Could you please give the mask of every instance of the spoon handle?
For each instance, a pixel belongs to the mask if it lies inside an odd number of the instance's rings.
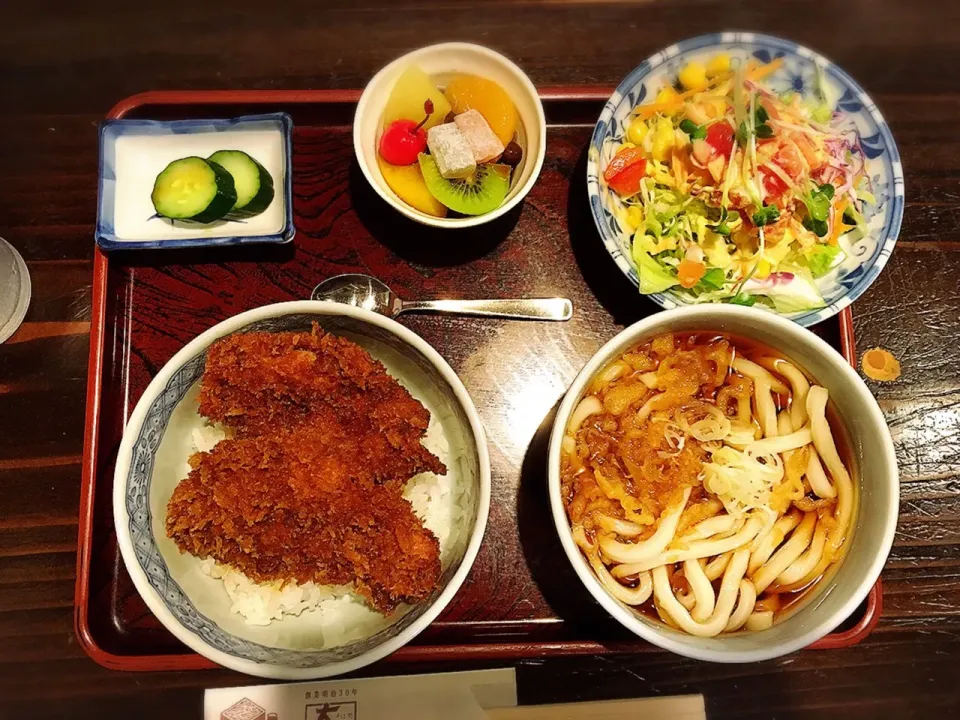
[[[571,318],[573,309],[572,302],[565,298],[544,298],[540,299],[501,299],[479,300],[443,300],[403,301],[398,312],[427,312],[476,316],[555,321],[565,321]]]

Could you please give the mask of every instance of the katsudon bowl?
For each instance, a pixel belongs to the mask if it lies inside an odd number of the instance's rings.
[[[129,574],[148,607],[171,633],[196,652],[225,667],[257,676],[281,679],[304,679],[325,677],[352,671],[386,656],[410,641],[438,616],[461,586],[477,554],[484,533],[490,502],[490,467],[483,429],[471,398],[448,363],[420,337],[394,321],[366,310],[329,302],[299,301],[259,307],[221,322],[191,341],[163,367],[147,388],[130,417],[118,452],[114,483],[114,516],[118,543]],[[440,541],[441,577],[432,594],[421,604],[400,606],[390,615],[381,615],[348,590],[300,586],[289,593],[256,592],[234,575],[223,576],[213,563],[181,552],[165,532],[167,504],[176,486],[189,472],[188,457],[211,446],[213,429],[198,413],[197,396],[209,346],[231,333],[297,331],[310,333],[313,322],[327,332],[352,340],[381,362],[393,377],[430,411],[431,423],[423,443],[448,466],[445,477],[421,475],[409,481],[404,495]],[[261,625],[279,608],[295,611]]]

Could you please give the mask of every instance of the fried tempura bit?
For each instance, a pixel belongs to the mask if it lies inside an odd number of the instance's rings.
[[[889,382],[898,379],[901,373],[901,367],[899,361],[886,349],[877,347],[869,350],[864,353],[861,360],[861,368],[865,375],[871,379],[881,382]]]

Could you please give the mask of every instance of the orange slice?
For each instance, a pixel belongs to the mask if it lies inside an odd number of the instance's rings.
[[[506,91],[496,82],[481,77],[470,75],[458,75],[451,79],[444,92],[455,114],[460,114],[473,108],[482,114],[500,140],[505,145],[512,141],[517,128],[518,120],[516,108]]]

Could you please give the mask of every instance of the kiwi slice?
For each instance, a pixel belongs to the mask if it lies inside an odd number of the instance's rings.
[[[471,177],[462,179],[447,179],[442,177],[433,158],[429,155],[421,153],[419,157],[419,164],[427,189],[438,201],[451,210],[466,215],[478,216],[493,211],[502,204],[510,188],[511,167],[505,165],[493,164],[480,165]]]

